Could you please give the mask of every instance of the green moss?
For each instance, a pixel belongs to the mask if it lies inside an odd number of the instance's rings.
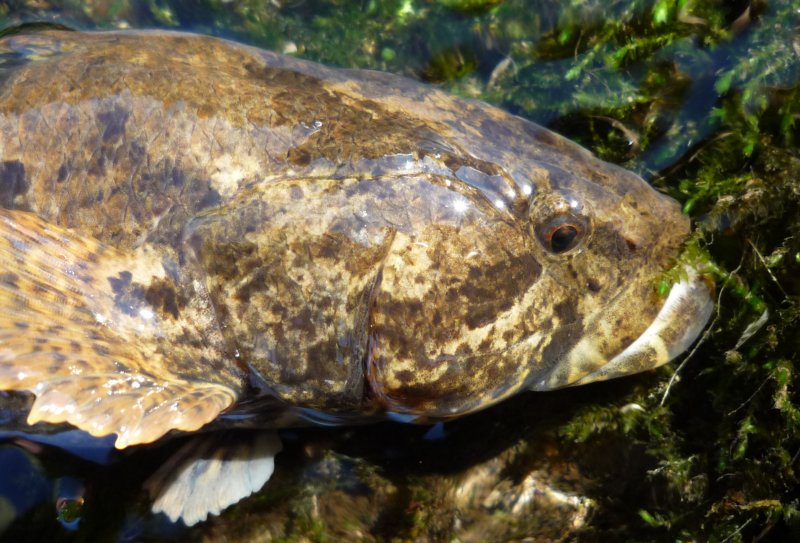
[[[502,3],[504,0],[437,0],[443,5],[454,11],[465,14],[477,14],[488,10]]]

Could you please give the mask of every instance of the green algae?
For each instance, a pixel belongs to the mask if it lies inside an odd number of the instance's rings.
[[[602,157],[631,168],[680,201],[698,227],[681,261],[701,267],[716,279],[719,306],[709,333],[687,360],[619,386],[596,385],[558,419],[557,428],[547,428],[596,481],[590,493],[597,505],[591,519],[575,536],[580,541],[740,541],[790,539],[800,535],[798,460],[800,456],[800,401],[798,365],[800,346],[800,163],[800,72],[797,6],[792,0],[742,2],[715,0],[440,1],[404,0],[349,2],[338,0],[274,3],[253,1],[117,0],[86,3],[69,0],[62,2],[0,1],[0,26],[47,19],[80,28],[154,27],[179,28],[220,35],[330,64],[388,70],[439,83],[458,94],[484,99],[546,125],[587,146]],[[400,496],[385,502],[395,512],[392,530],[409,539],[452,539],[452,510],[432,488],[450,480],[446,475],[397,477]],[[315,515],[308,487],[270,485],[255,501],[272,506],[288,503],[290,523],[281,533],[284,541],[332,540],[326,520]],[[637,460],[630,470],[615,470],[591,457],[600,448],[605,456]],[[370,530],[370,523],[352,518],[347,526]],[[663,294],[676,277],[668,274],[658,288]],[[523,538],[529,526],[521,525],[514,533]],[[234,509],[232,519],[253,509]]]

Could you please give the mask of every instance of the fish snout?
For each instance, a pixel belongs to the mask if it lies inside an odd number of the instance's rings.
[[[534,390],[547,390],[590,383],[637,373],[656,368],[669,362],[688,349],[704,329],[712,313],[714,305],[713,297],[714,287],[705,276],[691,269],[687,271],[687,277],[674,284],[652,320],[636,338],[625,346],[619,345],[619,337],[626,335],[627,331],[611,323],[619,323],[618,314],[626,312],[624,298],[596,323],[591,331],[568,351],[547,377],[536,382],[530,387]],[[607,352],[609,345],[618,345],[618,351]]]

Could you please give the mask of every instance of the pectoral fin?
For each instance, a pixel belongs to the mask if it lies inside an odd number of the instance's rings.
[[[164,282],[170,279],[158,259],[140,254],[128,255],[45,221],[30,213],[0,209],[0,390],[27,390],[37,395],[27,420],[31,424],[41,421],[53,423],[67,422],[97,437],[116,433],[116,448],[153,441],[172,429],[191,431],[200,428],[233,403],[240,392],[240,378],[230,363],[218,371],[192,371],[192,353],[214,354],[211,348],[199,341],[193,351],[182,348],[171,336],[182,330],[180,322],[168,322],[156,307],[150,306],[142,288],[120,289],[120,283],[146,285],[155,280]]]
[[[155,513],[164,512],[174,523],[180,518],[188,527],[206,519],[209,514],[217,515],[227,507],[256,492],[268,481],[274,471],[274,457],[281,449],[281,443],[275,432],[268,431],[233,435],[229,433],[203,435],[192,438],[144,484],[154,501],[152,509]]]

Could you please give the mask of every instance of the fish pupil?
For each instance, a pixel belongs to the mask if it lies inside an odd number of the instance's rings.
[[[560,253],[570,249],[578,235],[578,229],[574,225],[568,224],[562,224],[553,231],[550,241],[551,250],[555,253]]]

